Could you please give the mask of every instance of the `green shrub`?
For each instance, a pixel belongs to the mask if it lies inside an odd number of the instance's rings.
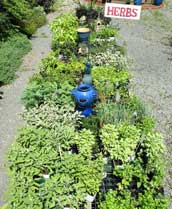
[[[12,23],[20,27],[19,29],[23,32],[27,34],[27,35],[31,35],[36,31],[37,27],[41,24],[45,23],[45,17],[42,16],[45,16],[40,9],[33,10],[30,4],[25,0],[17,1],[19,0],[12,0],[14,1],[7,0],[3,0],[3,5],[6,10],[11,17],[12,15]],[[38,17],[36,14],[38,11]],[[44,18],[44,22],[43,20]]]
[[[16,34],[8,39],[6,42],[1,42],[0,45],[0,84],[7,84],[11,82],[15,77],[16,76],[15,74],[19,67],[22,62],[22,57],[31,49],[31,45],[29,41],[26,36],[20,34]]]
[[[1,12],[0,10],[0,41],[4,40],[6,37],[10,35],[11,31],[14,27],[11,22],[10,19],[10,18],[5,12]]]
[[[154,127],[153,124],[153,120],[150,116],[148,119],[148,115],[146,109],[144,105],[140,100],[140,99],[134,96],[135,97],[131,97],[127,100],[122,102],[113,103],[115,102],[105,102],[97,104],[96,108],[95,109],[98,120],[101,127],[105,124],[113,124],[115,125],[121,122],[126,122],[130,124],[133,124],[139,127],[143,130],[146,129],[147,131],[152,129]]]
[[[115,209],[113,208],[118,209],[135,209],[133,198],[132,199],[131,195],[129,191],[124,192],[122,195],[118,195],[117,191],[110,190],[107,194],[106,193],[105,200],[101,202],[100,203],[100,209]]]
[[[82,127],[91,131],[96,135],[98,134],[99,128],[99,119],[94,115],[93,115],[89,117],[83,117],[82,120]]]
[[[33,13],[32,20],[35,24],[36,23],[37,28],[45,24],[46,22],[46,17],[43,11],[42,7],[38,6],[40,7],[34,7],[33,9]]]
[[[100,137],[103,145],[105,154],[106,155],[110,154],[111,158],[120,162],[125,163],[131,160],[135,154],[135,150],[140,139],[140,130],[135,127],[136,126],[125,124],[119,124],[116,126],[110,124],[106,124],[101,130],[101,132]]]
[[[98,30],[96,37],[98,38],[107,39],[111,37],[116,38],[118,35],[118,31],[115,27],[113,28],[109,26],[104,26],[104,28],[103,26],[99,32]]]
[[[65,81],[69,83],[71,85],[77,85],[80,80],[81,80],[83,71],[84,71],[84,63],[80,62],[76,60],[72,60],[71,62],[65,63],[63,61],[59,61],[55,55],[54,54],[50,54],[49,57],[48,57],[42,61],[42,73],[43,77],[49,80],[58,82],[59,83],[64,82],[64,77],[65,79]]]
[[[115,51],[111,49],[110,49],[103,52],[98,52],[95,54],[91,54],[90,58],[93,65],[94,66],[106,66],[113,67],[117,70],[119,71],[124,69],[128,69],[129,63],[129,61],[126,56],[123,55],[119,52],[121,51]]]
[[[144,193],[146,194],[139,193],[139,195],[138,200],[135,200],[132,196],[131,192],[127,190],[123,192],[119,193],[116,191],[114,191],[110,190],[105,196],[105,200],[101,202],[100,203],[100,209],[125,209],[149,209],[167,209],[168,205],[167,203],[167,199],[161,194],[158,194],[158,196],[154,190],[149,190]]]
[[[98,95],[101,101],[106,101],[106,100],[116,96],[116,95],[118,91],[119,97],[127,97],[128,95],[128,84],[130,77],[131,77],[129,72],[126,70],[122,70],[119,72],[118,72],[112,67],[95,67],[92,69],[92,73],[93,81],[94,85],[98,92]]]
[[[77,19],[74,15],[70,13],[67,13],[62,15],[59,17],[57,17],[51,25],[51,29],[53,33],[53,41],[52,43],[53,49],[57,49],[59,48],[64,51],[65,50],[69,50],[69,51],[76,47],[77,41],[77,33],[78,23]]]
[[[50,12],[52,9],[52,7],[55,2],[55,0],[36,0],[36,4],[37,4],[43,7],[45,11],[46,12]]]
[[[49,12],[52,11],[53,4],[55,3],[55,0],[28,0],[29,2],[32,6],[32,7],[36,6],[40,6],[43,7],[45,12]]]
[[[26,121],[28,125],[34,126],[38,128],[43,128],[54,129],[59,127],[59,124],[77,127],[80,125],[81,116],[80,113],[75,111],[74,108],[69,105],[63,106],[58,106],[55,104],[51,102],[50,102],[43,104],[39,107],[35,107],[31,109],[27,110],[24,111],[23,116],[24,120]]]
[[[53,97],[53,93],[54,95],[57,90],[57,84],[52,82],[45,82],[43,79],[41,83],[35,82],[37,81],[29,83],[28,87],[24,90],[22,97],[22,100],[26,108],[30,108],[41,105],[43,103],[46,101],[51,100]]]
[[[80,154],[84,157],[90,159],[92,158],[93,154],[93,149],[95,145],[96,139],[95,141],[95,136],[93,134],[90,130],[83,129],[83,130],[76,134],[76,138],[75,139],[79,154]]]

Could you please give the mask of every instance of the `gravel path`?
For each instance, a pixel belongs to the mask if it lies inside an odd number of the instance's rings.
[[[163,134],[167,148],[167,160],[168,168],[166,177],[165,182],[165,192],[169,195],[167,196],[172,196],[172,174],[171,170],[172,156],[172,44],[171,47],[167,37],[172,37],[172,34],[167,26],[170,21],[172,22],[171,16],[167,16],[171,10],[167,8],[165,10],[159,11],[154,12],[150,11],[143,12],[141,21],[119,20],[114,19],[112,23],[119,25],[120,29],[120,33],[122,38],[126,44],[128,56],[134,59],[134,64],[130,69],[134,77],[132,81],[132,87],[136,95],[138,95],[144,101],[151,111],[157,122],[157,130]],[[164,23],[163,28],[162,26],[163,22],[155,20],[157,16],[161,18],[161,13],[165,22]],[[154,14],[154,18],[152,21],[152,14]],[[170,205],[170,209],[172,208]]]

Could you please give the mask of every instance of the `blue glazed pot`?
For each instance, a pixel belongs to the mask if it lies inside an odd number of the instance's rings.
[[[97,96],[97,92],[92,85],[88,84],[80,84],[77,89],[73,89],[72,91],[72,95],[74,96],[76,103],[79,107],[91,107],[92,103],[96,100]]]
[[[76,31],[78,32],[79,41],[81,42],[85,41],[88,42],[89,38],[90,32],[89,28],[80,28]]]
[[[134,5],[141,5],[142,4],[142,0],[134,0]]]
[[[92,108],[91,107],[88,107],[81,109],[80,108],[77,110],[81,112],[81,116],[82,115],[86,117],[88,117],[92,115]]]
[[[160,6],[162,4],[163,0],[154,0],[154,4],[158,6]]]

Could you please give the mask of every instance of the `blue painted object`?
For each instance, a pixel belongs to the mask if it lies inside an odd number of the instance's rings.
[[[92,85],[88,84],[80,84],[77,89],[73,89],[72,91],[72,95],[74,96],[76,103],[79,107],[91,107],[92,103],[96,100],[97,96],[97,92]]]
[[[87,61],[86,64],[84,73],[87,74],[91,74],[91,69],[92,65],[91,67],[91,62]]]
[[[89,28],[81,28],[77,30],[80,43],[81,42],[84,42],[82,41],[88,42],[89,38],[90,32]]]
[[[81,115],[86,116],[84,117],[88,117],[92,115],[92,108],[90,107],[85,107],[87,108],[79,109],[77,110],[80,111],[81,111]]]
[[[134,5],[138,5],[138,6],[142,4],[142,0],[134,0]]]
[[[162,4],[163,0],[154,0],[154,4],[158,6],[160,6]]]

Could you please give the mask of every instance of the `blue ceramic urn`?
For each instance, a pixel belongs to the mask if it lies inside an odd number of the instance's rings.
[[[92,85],[88,84],[81,84],[76,88],[78,89],[73,89],[72,91],[72,95],[74,96],[76,103],[79,107],[91,107],[92,103],[96,100],[97,96],[97,92]]]

